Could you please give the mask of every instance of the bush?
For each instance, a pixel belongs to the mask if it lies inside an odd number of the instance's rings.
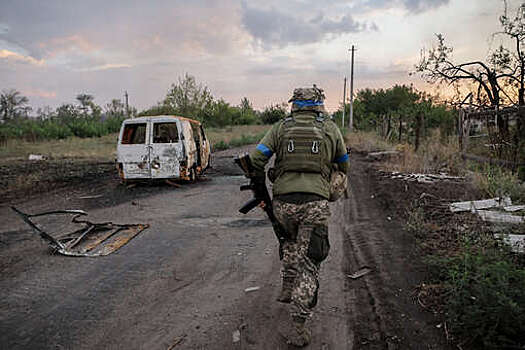
[[[285,105],[272,105],[272,106],[265,108],[265,110],[261,113],[260,117],[263,124],[273,124],[286,117],[286,109]]]
[[[215,151],[225,150],[230,148],[230,146],[227,142],[220,140],[222,141],[220,141],[216,143],[212,146],[212,150]]]
[[[447,320],[453,334],[462,339],[467,339],[473,348],[522,348],[525,344],[525,269],[517,265],[504,250],[495,248],[487,251],[465,251],[458,256],[446,259],[436,259],[432,260],[433,270],[445,284]]]

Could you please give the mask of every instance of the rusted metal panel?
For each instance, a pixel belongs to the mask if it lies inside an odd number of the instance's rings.
[[[151,166],[151,178],[180,178],[180,162],[184,160],[184,139],[181,132],[181,123],[178,119],[167,120],[164,118],[156,118],[151,120],[151,128],[150,139],[154,141],[150,144]],[[158,131],[159,127],[165,127],[169,128],[172,135],[166,138],[155,134],[163,131]]]
[[[118,168],[122,178],[129,179],[134,179],[149,178],[151,174],[150,149],[148,145],[150,141],[149,134],[149,118],[135,118],[137,119],[124,121],[119,135],[119,139],[117,147],[117,163],[121,166]],[[132,131],[133,126],[134,128],[144,127],[143,137],[133,137],[133,131],[128,135],[127,131]]]
[[[146,224],[115,224],[111,222],[95,223],[85,220],[79,219],[88,215],[87,213],[81,210],[61,210],[51,211],[33,214],[28,214],[21,211],[14,207],[11,207],[29,226],[57,252],[63,255],[72,256],[83,256],[90,257],[107,255],[117,250],[133,238],[144,230],[150,226]],[[79,226],[79,229],[67,234],[61,236],[61,238],[56,238],[51,234],[46,232],[31,220],[34,218],[54,215],[73,215],[71,222]]]

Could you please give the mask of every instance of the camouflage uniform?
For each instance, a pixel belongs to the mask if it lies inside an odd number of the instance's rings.
[[[323,255],[328,254],[328,232],[327,228],[330,212],[327,200],[314,201],[303,204],[286,203],[279,200],[273,200],[275,217],[283,224],[290,238],[282,244],[283,257],[282,262],[282,271],[283,277],[293,277],[295,281],[291,299],[292,305],[291,316],[296,317],[307,318],[311,317],[311,309],[317,304],[317,294],[319,286],[319,269],[321,261],[317,260],[314,255],[319,259],[324,259]],[[327,242],[324,251],[314,252],[309,253],[312,237],[319,238]]]
[[[314,88],[295,89],[292,99],[288,102],[293,102],[291,116],[275,124],[259,143],[255,151],[249,155],[255,170],[255,176],[263,183],[265,178],[264,169],[270,158],[275,154],[275,167],[268,175],[273,184],[273,204],[275,217],[283,226],[288,234],[285,241],[281,244],[283,288],[278,300],[291,303],[291,314],[296,330],[297,341],[291,341],[294,345],[305,346],[311,339],[304,322],[312,316],[312,309],[317,303],[318,282],[320,264],[328,255],[329,247],[327,223],[330,215],[328,201],[331,197],[330,179],[334,171],[348,172],[348,156],[341,133],[335,123],[325,116],[323,91],[314,86]]]

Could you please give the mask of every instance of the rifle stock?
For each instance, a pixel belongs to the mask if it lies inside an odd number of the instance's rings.
[[[255,171],[248,154],[244,154],[237,157],[234,161],[243,171],[245,176],[250,180],[250,184],[240,186],[240,191],[248,190],[252,190],[254,198],[243,205],[239,210],[241,213],[246,214],[261,203],[264,202],[263,210],[264,210],[272,224],[276,236],[279,242],[281,243],[285,242],[286,232],[282,226],[274,216],[272,202],[265,183],[264,181],[256,181]],[[281,254],[281,248],[280,250],[280,256]]]
[[[244,204],[239,210],[242,214],[246,214],[252,210],[254,208],[259,205],[260,201],[256,198],[253,198]]]

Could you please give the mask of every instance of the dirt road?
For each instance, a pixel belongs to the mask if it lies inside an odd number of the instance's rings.
[[[231,152],[216,153],[215,168],[204,180],[178,188],[166,186],[140,186],[130,189],[120,186],[114,177],[103,177],[87,185],[54,192],[27,201],[19,200],[15,205],[29,212],[54,208],[87,209],[92,220],[128,223],[148,223],[152,226],[115,253],[101,258],[74,258],[52,255],[46,245],[8,209],[6,202],[0,209],[3,224],[0,231],[0,348],[12,349],[288,349],[278,330],[287,327],[287,311],[285,305],[275,302],[280,284],[277,244],[268,221],[259,211],[244,216],[236,211],[249,197],[249,193],[240,193],[237,188],[245,181],[233,166]],[[375,193],[374,177],[369,175],[368,164],[354,157],[351,175],[352,198],[333,204],[330,228],[331,253],[321,270],[319,303],[312,321],[313,342],[308,349],[447,349],[438,321],[420,309],[414,301],[413,290],[422,273],[412,253],[414,242],[402,229],[402,224],[381,207]],[[355,281],[347,276],[365,266],[373,271]],[[252,286],[260,289],[246,292]]]

